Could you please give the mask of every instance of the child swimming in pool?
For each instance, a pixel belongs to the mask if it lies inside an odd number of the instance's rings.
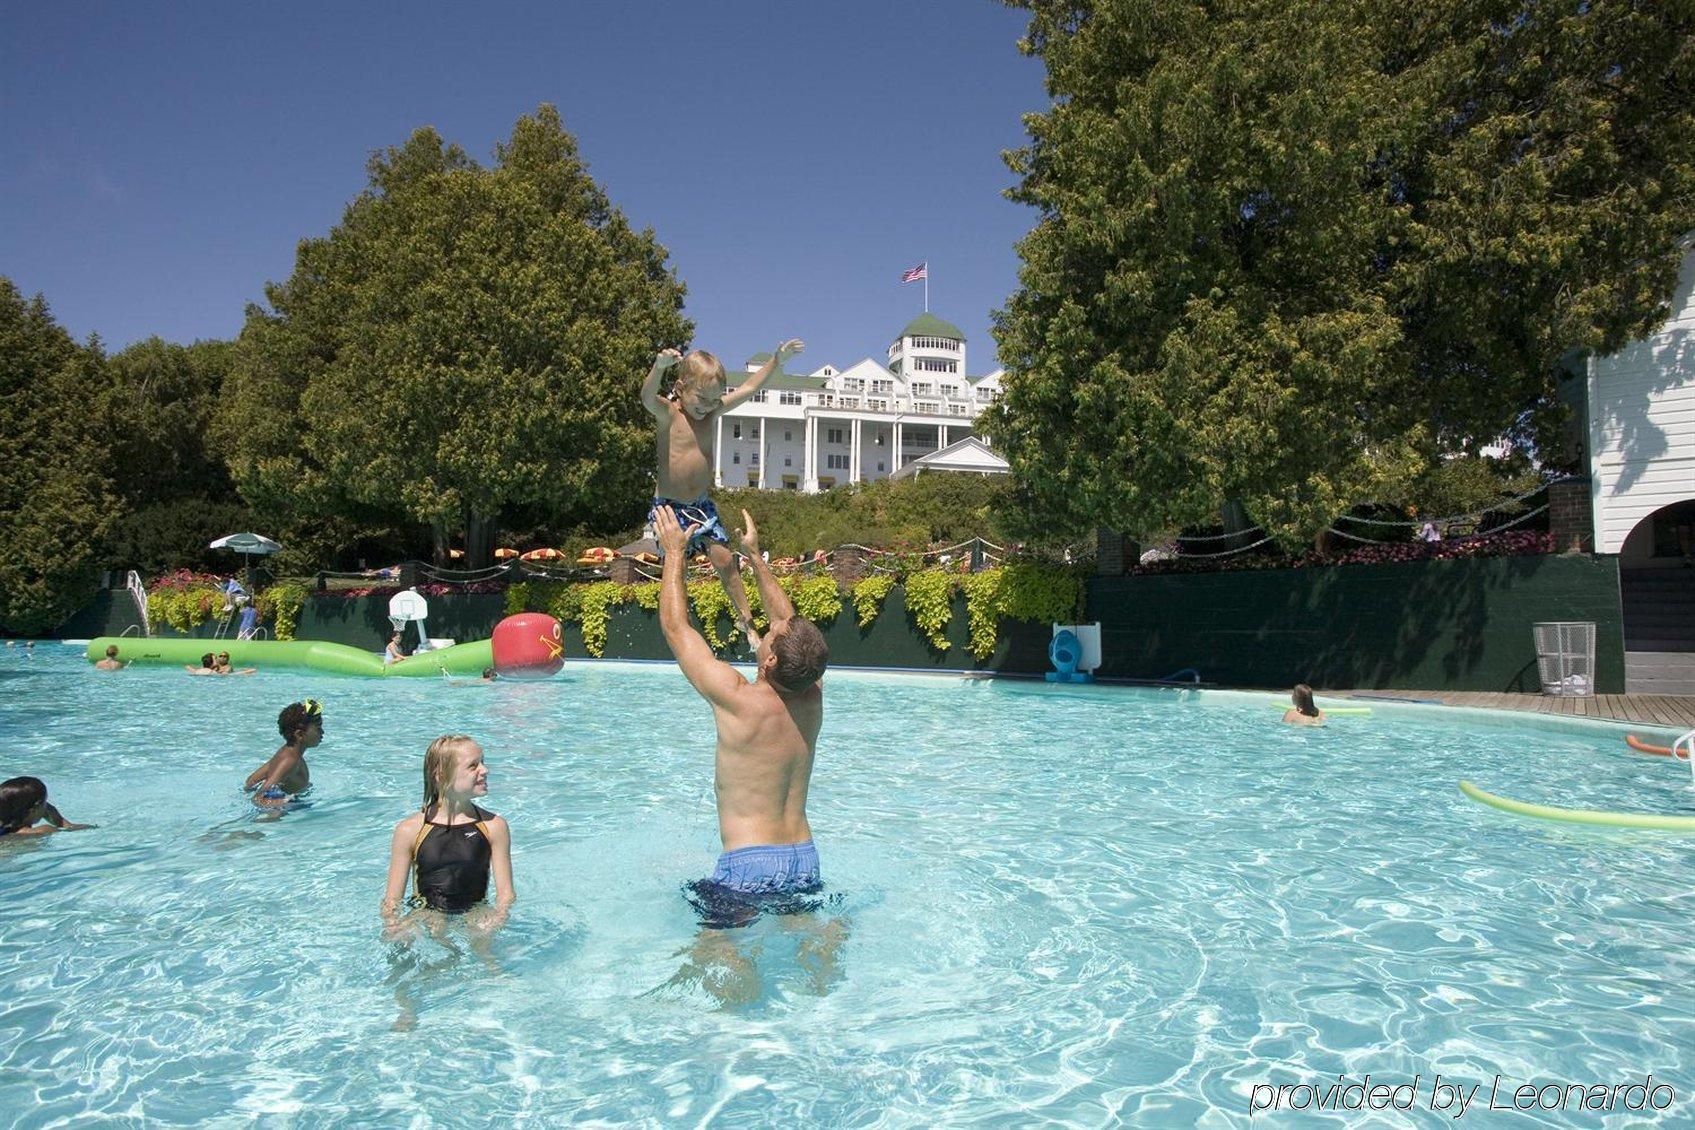
[[[48,800],[46,784],[37,778],[24,776],[0,782],[0,836],[29,836],[47,834],[58,831],[84,830],[94,826],[68,822]]]
[[[306,751],[319,745],[323,739],[323,717],[321,704],[312,698],[289,704],[279,713],[277,725],[285,742],[268,761],[248,777],[243,787],[252,794],[253,803],[262,807],[272,808],[285,805],[310,785],[309,768],[305,760]]]
[[[1315,726],[1324,724],[1325,714],[1315,705],[1312,688],[1306,684],[1298,684],[1291,691],[1292,708],[1286,711],[1282,721],[1289,724]]]
[[[769,360],[728,394],[724,367],[712,354],[698,349],[682,357],[675,348],[661,351],[641,387],[641,400],[657,421],[657,486],[647,518],[649,538],[656,537],[654,522],[658,507],[671,506],[683,528],[698,527],[685,546],[685,555],[704,550],[726,591],[750,648],[757,650],[759,638],[753,626],[748,597],[725,531],[709,492],[712,485],[717,415],[753,397],[763,383],[788,358],[805,348],[798,338],[780,343]],[[675,365],[679,372],[671,395],[660,395],[663,374]]]
[[[381,909],[388,937],[399,933],[402,905],[421,906],[447,914],[463,914],[485,902],[491,875],[495,886],[495,904],[480,924],[489,930],[501,925],[515,897],[510,858],[510,828],[503,818],[478,806],[475,799],[487,795],[488,770],[481,747],[469,735],[453,734],[438,738],[428,747],[423,764],[423,802],[419,810],[400,822],[393,833],[387,885]],[[410,899],[405,898],[409,879],[415,891]]]

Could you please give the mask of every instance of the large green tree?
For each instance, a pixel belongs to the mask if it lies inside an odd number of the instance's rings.
[[[1312,3],[1308,0],[1022,0],[1032,17],[1024,49],[1045,61],[1052,108],[1027,118],[1031,144],[1007,156],[1022,182],[1009,195],[1040,210],[1037,225],[1021,243],[1021,288],[996,315],[996,338],[1009,375],[986,426],[1012,463],[1028,519],[1071,530],[1101,524],[1146,535],[1211,519],[1231,499],[1289,542],[1307,538],[1353,504],[1404,495],[1437,458],[1552,419],[1559,359],[1570,350],[1611,350],[1663,319],[1687,233],[1695,226],[1695,4],[1609,0]]]
[[[78,344],[58,325],[41,295],[26,300],[9,279],[0,276],[0,631],[25,635],[43,632],[63,621],[92,595],[97,585],[99,546],[120,505],[111,488],[105,437],[97,414],[89,410],[102,393],[104,359],[97,342]]]
[[[545,508],[567,523],[615,520],[640,509],[651,472],[651,425],[636,396],[640,376],[656,349],[686,344],[692,328],[681,312],[683,292],[651,230],[636,232],[597,186],[553,107],[520,119],[485,169],[427,128],[369,162],[369,185],[327,237],[302,241],[289,282],[267,287],[268,309],[250,309],[214,429],[239,488],[260,514],[321,543],[344,542],[355,528],[411,522],[434,528],[438,550],[447,532],[464,528],[471,561],[488,561],[496,524],[504,510]]]
[[[153,337],[113,354],[106,362],[104,388],[93,406],[109,439],[109,465],[121,469],[113,484],[123,502],[122,513],[108,531],[106,559],[115,566],[151,574],[181,567],[228,569],[240,561],[229,553],[206,549],[210,540],[249,526],[248,512],[235,492],[220,453],[209,443],[208,432],[234,348],[228,341],[201,341],[185,347]]]

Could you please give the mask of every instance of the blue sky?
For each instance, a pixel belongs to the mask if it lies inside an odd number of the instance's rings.
[[[1000,195],[1014,180],[1000,153],[1026,141],[1019,115],[1045,107],[1041,64],[1016,52],[1027,16],[989,0],[912,0],[853,4],[566,2],[521,4],[17,4],[0,7],[0,270],[28,294],[44,292],[58,319],[77,337],[96,332],[113,349],[155,333],[173,341],[233,336],[267,280],[287,278],[299,238],[325,233],[364,184],[365,157],[428,123],[483,163],[519,115],[555,103],[598,180],[637,227],[652,225],[687,285],[697,344],[735,361],[795,334],[810,345],[796,369],[881,355],[895,332],[922,309],[921,284],[898,285],[900,272],[924,259],[931,265],[931,309],[964,329],[972,374],[993,368],[990,314],[1016,287],[1015,243],[1037,217]]]

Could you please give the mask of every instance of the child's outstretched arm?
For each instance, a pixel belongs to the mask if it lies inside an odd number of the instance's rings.
[[[767,378],[788,358],[801,352],[804,348],[804,343],[799,338],[786,341],[779,345],[768,361],[739,385],[735,392],[727,395],[723,398],[720,410],[732,408],[751,398],[758,390]]]
[[[671,348],[660,351],[644,381],[639,394],[643,404],[651,413],[662,416],[666,407],[665,400],[658,394],[663,374],[679,362],[681,354],[677,349]]]

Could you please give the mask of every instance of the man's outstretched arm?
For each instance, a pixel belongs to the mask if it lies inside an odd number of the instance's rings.
[[[685,676],[700,694],[715,705],[726,704],[735,691],[746,685],[742,677],[728,664],[720,660],[690,621],[684,577],[688,534],[680,528],[671,507],[659,506],[655,513],[654,523],[657,539],[664,552],[659,613],[662,629],[668,644]]]
[[[795,615],[793,607],[787,594],[780,586],[762,556],[758,542],[758,534],[749,512],[744,507],[742,511],[743,527],[738,537],[743,551],[751,563],[761,599],[768,620],[779,620],[791,618]]]

